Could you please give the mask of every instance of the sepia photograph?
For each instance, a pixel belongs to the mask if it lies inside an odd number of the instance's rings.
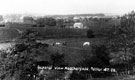
[[[135,0],[0,0],[0,62],[0,80],[135,80]]]

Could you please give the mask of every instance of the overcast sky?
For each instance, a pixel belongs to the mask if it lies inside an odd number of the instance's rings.
[[[127,13],[133,10],[135,10],[135,0],[0,0],[0,14],[4,14],[17,13],[21,14],[23,13],[46,14],[72,14],[89,13],[109,13],[122,14]]]

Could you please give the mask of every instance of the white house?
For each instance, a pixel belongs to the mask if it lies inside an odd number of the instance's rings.
[[[79,28],[83,29],[84,27],[82,23],[78,22],[79,23],[74,23],[73,28]]]

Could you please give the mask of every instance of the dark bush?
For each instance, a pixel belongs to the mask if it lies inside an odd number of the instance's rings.
[[[101,62],[105,65],[110,65],[110,61],[109,63],[110,59],[109,54],[105,45],[101,45],[99,46],[94,46],[92,47],[93,51],[93,52],[100,61],[101,59]]]
[[[95,36],[94,37],[94,33],[90,28],[87,32],[87,37],[90,38],[94,38]]]

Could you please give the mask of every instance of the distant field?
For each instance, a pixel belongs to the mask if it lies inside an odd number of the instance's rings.
[[[33,27],[25,27],[27,28],[23,27],[13,27],[19,29],[20,30],[24,30],[28,29],[38,31],[41,37],[48,38],[61,38],[74,37],[86,37],[87,35],[87,29],[77,29],[63,28],[65,29],[57,28],[47,28]]]
[[[18,30],[6,28],[0,28],[0,42],[13,40],[14,39],[18,37],[20,34],[16,31]]]
[[[40,35],[38,36],[46,39],[47,37],[47,39],[50,38],[65,38],[80,37],[86,37],[86,33],[87,29],[66,29],[52,28],[40,28],[26,27],[21,28],[23,27],[14,27],[10,28],[4,27],[6,28],[0,28],[0,41],[11,40],[21,35],[19,34],[18,30],[23,31],[27,29],[32,30],[38,31]]]

